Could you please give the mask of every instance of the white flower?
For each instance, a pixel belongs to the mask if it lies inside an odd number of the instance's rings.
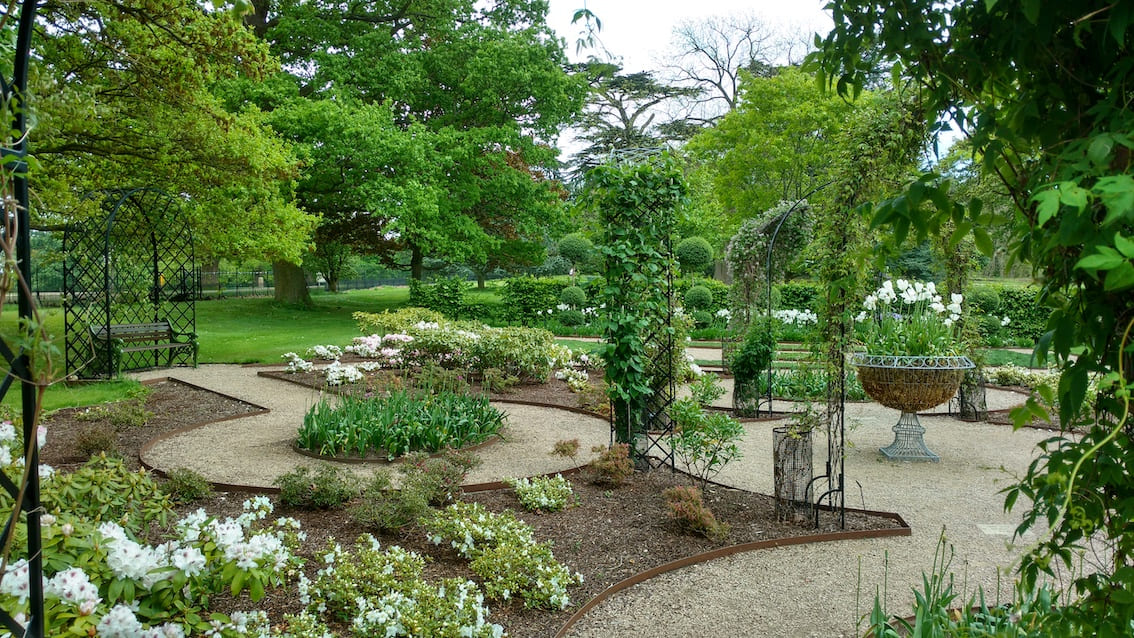
[[[1004,316],[1001,320],[1000,324],[1002,327],[1007,326],[1009,325],[1011,321],[1009,317],[1008,316]]]
[[[6,420],[4,421],[0,421],[0,442],[5,442],[14,441],[16,437],[16,431],[12,422]]]
[[[896,286],[898,290],[903,292],[909,289],[910,285],[908,281],[903,279],[898,279],[896,282]]]
[[[950,296],[951,302],[954,304],[960,305],[963,301],[963,295],[956,293],[952,293]]]
[[[945,326],[952,326],[954,322],[953,316],[949,316],[951,317],[946,318],[943,322]]]

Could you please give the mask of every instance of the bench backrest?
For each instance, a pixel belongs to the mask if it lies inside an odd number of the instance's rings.
[[[152,323],[122,324],[91,326],[91,333],[98,340],[119,339],[125,342],[133,342],[171,340],[173,336],[172,329],[168,321]]]

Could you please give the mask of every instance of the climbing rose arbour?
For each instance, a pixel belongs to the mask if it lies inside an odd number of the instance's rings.
[[[885,281],[881,287],[866,297],[862,310],[856,318],[859,323],[859,334],[868,354],[906,356],[954,356],[962,353],[957,323],[961,316],[963,297],[958,294],[951,295],[949,303],[945,304],[934,283],[899,279]]]

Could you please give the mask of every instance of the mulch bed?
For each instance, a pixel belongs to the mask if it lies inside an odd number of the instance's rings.
[[[465,494],[465,500],[480,502],[493,511],[511,509],[536,528],[536,539],[553,541],[557,559],[584,576],[584,584],[571,590],[573,606],[564,612],[526,611],[519,602],[491,604],[491,621],[502,624],[509,635],[521,638],[552,637],[577,608],[618,581],[665,563],[729,545],[814,534],[839,529],[835,516],[823,512],[818,531],[804,515],[788,521],[776,521],[771,497],[735,489],[710,485],[704,499],[718,519],[732,527],[728,539],[720,542],[684,532],[669,516],[660,492],[669,486],[690,484],[689,476],[662,470],[635,474],[627,484],[613,489],[590,484],[585,472],[571,477],[580,505],[557,513],[541,514],[524,511],[509,489]],[[62,469],[76,466],[83,459],[75,445],[91,427],[115,430],[118,450],[136,468],[141,444],[156,436],[193,424],[255,412],[257,407],[179,382],[169,381],[155,384],[145,401],[146,410],[153,413],[143,426],[116,427],[107,420],[83,418],[83,409],[59,410],[44,420],[50,434],[42,455],[43,461]],[[303,549],[312,578],[328,539],[335,538],[345,546],[367,531],[352,520],[349,508],[326,511],[293,510],[277,505],[277,514],[299,518],[308,537]],[[427,576],[474,578],[465,561],[449,550],[429,545],[420,530],[407,529],[396,535],[376,535],[385,546],[397,544],[432,557]],[[272,591],[258,603],[224,594],[215,597],[211,608],[216,611],[262,608],[275,619],[298,610],[294,587]],[[540,402],[577,408],[579,399],[560,381],[545,384],[518,386],[493,398]],[[237,515],[248,493],[226,492],[182,509],[188,511],[201,507],[216,516]],[[846,530],[879,530],[900,528],[900,524],[888,518],[848,512]]]

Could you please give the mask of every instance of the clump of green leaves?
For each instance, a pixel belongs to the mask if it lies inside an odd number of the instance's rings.
[[[359,524],[371,529],[384,532],[392,532],[414,523],[419,518],[429,511],[429,502],[425,492],[413,485],[403,485],[401,489],[394,489],[390,473],[385,468],[375,472],[364,488],[360,503],[352,509],[351,514]]]
[[[668,410],[674,425],[674,431],[670,438],[670,444],[675,456],[688,470],[704,484],[723,469],[728,463],[741,457],[741,452],[738,443],[745,433],[744,426],[724,413],[704,410],[694,397],[676,400]]]
[[[273,484],[279,487],[281,502],[290,506],[303,509],[328,509],[338,507],[357,496],[359,492],[357,479],[345,470],[327,463],[319,463],[313,472],[308,466],[299,466],[294,470],[278,477]]]
[[[78,420],[91,422],[96,421],[105,421],[118,428],[142,427],[154,414],[145,409],[145,397],[138,397],[91,407],[79,412],[75,415]]]
[[[519,379],[497,368],[487,368],[482,373],[482,386],[485,391],[496,393],[503,393],[507,392],[518,383]]]
[[[145,470],[131,471],[120,458],[99,454],[74,472],[56,474],[42,485],[41,503],[46,511],[58,515],[65,511],[67,515],[83,518],[95,524],[108,521],[118,522],[135,533],[151,523],[164,524],[171,511],[171,502]]]
[[[213,492],[212,486],[204,476],[197,472],[187,468],[175,468],[166,473],[166,479],[161,485],[162,492],[170,497],[173,502],[185,504],[203,500],[211,496]]]
[[[82,429],[75,436],[75,447],[82,456],[89,457],[102,454],[112,457],[122,457],[121,452],[118,447],[118,437],[117,430],[109,424],[100,424],[96,423]]]

